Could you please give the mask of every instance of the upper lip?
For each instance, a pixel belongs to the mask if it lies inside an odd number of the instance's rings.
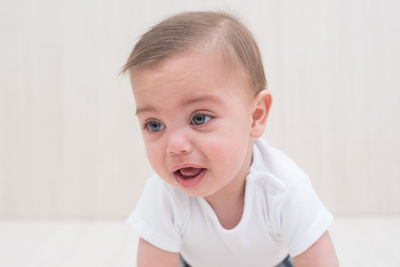
[[[191,163],[180,163],[182,164],[177,164],[173,166],[172,171],[171,169],[172,173],[173,173],[179,170],[179,169],[186,168],[190,168],[188,167],[195,168],[201,168],[199,169],[205,168],[197,164]]]

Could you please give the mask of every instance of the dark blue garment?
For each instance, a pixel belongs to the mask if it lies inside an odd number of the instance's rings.
[[[293,261],[292,260],[290,256],[289,255],[279,264],[275,266],[278,267],[294,267]]]
[[[282,262],[275,266],[276,267],[294,267],[293,261],[292,260],[290,256],[288,255]],[[180,254],[180,267],[191,267],[182,257]]]

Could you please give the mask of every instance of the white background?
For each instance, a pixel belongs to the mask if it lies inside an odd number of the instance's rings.
[[[142,1],[48,0],[29,1],[1,0],[0,12],[0,219],[124,219],[136,203],[145,181],[152,171],[146,159],[137,121],[134,114],[135,106],[128,78],[117,76],[138,37],[152,25],[171,14],[188,10],[226,10],[238,15],[254,34],[260,47],[269,84],[274,100],[265,138],[286,153],[308,173],[320,198],[335,215],[400,215],[400,31],[400,3],[394,0],[378,1],[365,0],[249,1],[173,1],[151,0]]]

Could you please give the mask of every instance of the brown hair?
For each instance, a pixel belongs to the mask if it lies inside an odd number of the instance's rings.
[[[236,18],[223,12],[184,12],[173,16],[152,27],[149,31],[144,34],[136,44],[121,72],[133,71],[137,67],[147,64],[157,63],[170,56],[189,49],[202,42],[209,40],[215,40],[218,47],[222,53],[222,56],[231,63],[235,64],[239,63],[247,73],[250,81],[257,92],[266,89],[266,80],[259,49],[254,38],[248,29]]]

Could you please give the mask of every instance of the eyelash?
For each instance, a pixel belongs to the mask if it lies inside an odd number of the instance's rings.
[[[203,113],[195,113],[191,118],[190,123],[191,125],[195,125],[199,126],[204,124],[208,122],[209,121],[214,118],[213,116]],[[204,122],[205,123],[199,124],[193,123],[194,118],[197,116],[199,116],[199,115],[207,117],[209,117],[209,119]]]
[[[143,127],[145,131],[146,130],[147,130],[153,133],[159,132],[160,131],[166,128],[165,125],[164,125],[160,122],[156,120],[150,120],[146,122],[145,123]],[[150,123],[154,123],[154,122],[158,123],[164,127],[160,130],[156,131],[152,131],[150,128]]]

